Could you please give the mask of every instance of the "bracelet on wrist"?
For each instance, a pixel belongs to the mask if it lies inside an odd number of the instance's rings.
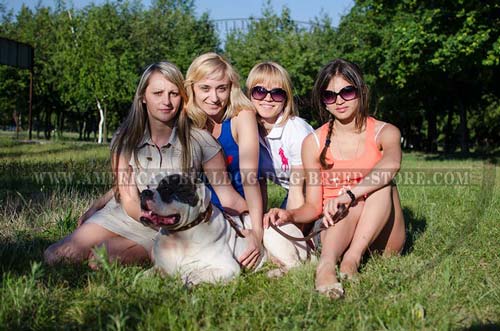
[[[351,203],[352,203],[356,200],[356,196],[354,194],[351,190],[347,190],[346,193],[351,199]]]

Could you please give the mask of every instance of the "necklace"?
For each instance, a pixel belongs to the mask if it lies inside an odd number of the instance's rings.
[[[348,159],[350,158],[346,158],[340,146],[340,144],[337,139],[336,143],[339,153],[342,160],[350,160]],[[358,138],[357,140],[358,140],[354,156],[351,158],[350,159],[356,159],[358,155],[359,148],[361,140],[361,139]]]

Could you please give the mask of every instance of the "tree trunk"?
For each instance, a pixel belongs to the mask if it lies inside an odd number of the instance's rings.
[[[52,125],[51,122],[51,113],[50,109],[47,109],[45,113],[45,126],[44,133],[45,139],[50,140],[51,136]]]
[[[99,130],[98,143],[101,144],[103,143],[103,129],[105,122],[104,112],[101,106],[101,104],[98,98],[96,96],[96,99],[97,107],[99,111],[100,119],[98,129]]]
[[[105,104],[103,108],[104,116],[103,133],[103,143],[107,143],[108,142],[107,137],[107,123],[106,118],[107,120],[107,108]]]
[[[37,114],[35,117],[35,123],[36,135],[37,139],[40,139],[41,118],[40,114]]]
[[[433,153],[437,152],[437,115],[433,107],[432,103],[429,102],[427,105],[427,113],[426,111],[428,125],[427,140],[427,152]]]
[[[80,114],[79,114],[77,122],[78,124],[78,128],[79,136],[78,140],[84,140],[84,134],[83,136],[85,125],[85,121],[84,117]]]
[[[13,116],[13,120],[15,124],[16,130],[16,139],[19,139],[20,126],[19,121],[19,116],[17,112],[18,111],[14,111],[12,115]]]
[[[458,106],[459,106],[460,120],[459,128],[459,132],[461,151],[462,154],[469,154],[468,134],[467,123],[467,111],[463,103],[464,102],[459,101]]]
[[[449,104],[448,105],[449,109],[448,107],[447,122],[445,128],[445,144],[444,149],[446,153],[453,153],[455,150],[455,145],[453,137],[454,136],[453,123],[453,116],[454,114],[453,109],[453,105]]]
[[[63,134],[64,122],[64,111],[59,111],[58,113],[57,130],[57,137],[60,138],[61,138]]]

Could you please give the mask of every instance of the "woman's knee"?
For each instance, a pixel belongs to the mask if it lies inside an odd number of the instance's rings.
[[[387,185],[371,193],[365,198],[365,202],[369,204],[374,203],[378,205],[382,204],[393,205],[392,193],[392,189],[390,185]]]
[[[51,265],[57,262],[57,260],[59,260],[57,255],[56,252],[56,247],[54,247],[58,244],[53,244],[47,248],[44,252],[43,256],[45,263]]]
[[[381,252],[385,255],[393,255],[401,253],[403,249],[406,238],[404,219],[399,205],[395,205],[391,213],[387,222],[384,226],[379,234],[372,244],[370,248],[372,250]]]
[[[47,264],[52,265],[56,263],[61,262],[77,263],[83,261],[88,255],[89,249],[85,247],[81,247],[72,241],[67,241],[63,240],[48,247],[44,252],[44,260]]]

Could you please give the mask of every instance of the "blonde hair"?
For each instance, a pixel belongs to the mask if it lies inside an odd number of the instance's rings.
[[[223,118],[225,120],[234,117],[243,109],[255,111],[255,108],[249,99],[244,95],[239,82],[240,78],[238,74],[228,61],[221,56],[213,52],[209,52],[201,55],[194,59],[187,71],[185,83],[185,87],[187,91],[188,101],[186,106],[187,114],[197,128],[206,128],[207,115],[196,103],[193,85],[197,82],[210,76],[216,79],[222,79],[226,76],[230,81],[230,95]]]
[[[271,85],[276,85],[281,87],[286,93],[286,101],[282,111],[283,116],[278,125],[282,125],[290,118],[298,115],[297,107],[293,98],[293,92],[292,83],[289,74],[286,69],[276,62],[268,61],[256,64],[251,70],[246,81],[247,95],[250,99],[252,89],[259,84],[268,83]]]

